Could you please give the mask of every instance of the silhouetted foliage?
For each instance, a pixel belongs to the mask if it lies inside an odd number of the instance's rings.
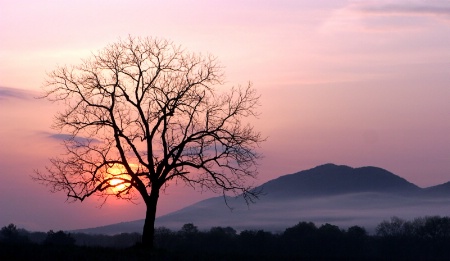
[[[386,221],[386,220],[380,223],[376,228],[376,233],[378,236],[387,237],[397,237],[404,236],[408,234],[407,232],[409,231],[408,226],[406,221],[397,217],[392,217],[390,221]]]
[[[370,250],[368,246],[369,241],[369,237],[366,230],[362,227],[358,226],[353,226],[348,228],[344,236],[345,236],[345,240],[347,243],[346,248],[343,252],[348,254],[346,256],[356,258],[354,257],[371,256],[369,253]]]
[[[67,246],[71,246],[75,244],[75,239],[69,234],[64,233],[66,232],[61,231],[55,232],[52,230],[50,230],[47,234],[47,236],[44,241],[43,243],[48,245]]]
[[[338,226],[332,225],[327,223],[319,227],[317,231],[319,240],[322,244],[319,250],[326,253],[331,256],[342,256],[346,247],[346,243],[347,243],[344,239],[344,232],[340,230]]]
[[[419,218],[409,221],[396,217],[392,217],[390,221],[384,221],[379,224],[376,229],[376,234],[379,238],[379,251],[385,255],[389,255],[395,257],[417,258],[430,259],[441,256],[450,256],[450,217],[445,217],[433,216],[431,217]]]
[[[261,230],[243,230],[239,235],[239,248],[238,248],[241,253],[248,253],[249,257],[265,256],[268,260],[270,257],[274,258],[281,255],[282,252],[280,248],[279,235],[275,235],[270,232],[265,231]]]
[[[117,248],[125,248],[130,247],[135,245],[141,241],[141,234],[137,233],[123,233],[110,236],[106,235],[95,235],[80,233],[76,233],[71,235],[75,240],[77,245],[84,246],[112,247]]]
[[[25,231],[21,231],[12,223],[7,226],[2,227],[1,231],[0,232],[0,242],[1,242],[9,244],[20,244],[29,243],[30,240],[27,236]]]
[[[57,232],[50,231],[42,244],[25,243],[5,245],[3,241],[0,242],[0,260],[148,260],[303,260],[427,260],[447,260],[450,255],[450,217],[429,217],[419,218],[409,221],[394,217],[379,224],[376,235],[368,235],[364,228],[355,225],[345,230],[330,224],[324,224],[317,227],[313,222],[301,222],[294,226],[287,228],[284,232],[277,234],[261,230],[245,230],[239,233],[231,227],[213,227],[206,231],[201,231],[192,223],[184,224],[180,230],[175,232],[163,227],[155,229],[155,245],[157,249],[150,251],[140,248],[138,244],[138,234],[121,234],[113,236],[78,234],[69,235],[61,231]],[[13,224],[2,228],[1,238],[14,238],[19,230]],[[47,238],[65,240],[71,236],[76,239],[76,245],[47,244]],[[23,236],[28,236],[36,232],[29,233]]]
[[[196,226],[191,223],[186,223],[188,224],[184,224],[179,232],[181,235],[186,236],[194,235],[198,234],[199,231],[197,226]]]
[[[349,227],[347,231],[347,236],[353,238],[357,239],[357,240],[361,239],[361,240],[365,238],[367,236],[367,232],[366,232],[365,228],[358,226],[351,226],[353,227]]]
[[[159,227],[155,229],[155,235],[154,237],[155,241],[155,245],[159,248],[165,248],[167,249],[171,247],[171,244],[175,235],[175,232],[165,227]]]
[[[296,225],[292,227],[286,229],[282,235],[282,239],[284,244],[284,251],[292,251],[292,249],[300,250],[307,255],[315,255],[317,251],[316,246],[318,244],[317,231],[318,230],[315,224],[311,222],[301,222]]]
[[[27,231],[26,233],[31,242],[39,244],[42,244],[47,236],[47,233],[45,232],[29,232]]]
[[[432,239],[430,240],[439,239],[450,239],[450,218],[446,217],[432,216],[433,217],[417,218],[411,221],[407,221],[397,217],[392,217],[390,221],[384,221],[379,224],[376,228],[376,235],[383,237],[411,237],[425,239]]]

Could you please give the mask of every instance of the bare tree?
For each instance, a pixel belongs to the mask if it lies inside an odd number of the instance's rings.
[[[255,150],[263,140],[259,132],[255,131],[251,125],[242,123],[243,118],[256,116],[259,97],[251,85],[223,90],[219,88],[224,85],[222,69],[218,64],[215,57],[192,54],[166,40],[147,38],[135,38],[131,37],[110,45],[76,66],[59,67],[50,73],[44,88],[46,99],[65,103],[66,110],[58,113],[53,126],[70,137],[64,141],[65,154],[51,160],[45,171],[36,171],[34,179],[50,187],[51,191],[64,191],[69,199],[82,201],[93,195],[105,197],[113,196],[128,200],[142,198],[147,208],[142,240],[144,245],[153,247],[154,224],[160,190],[165,188],[170,180],[181,180],[192,186],[225,194],[241,195],[248,201],[257,197],[257,193],[246,182],[247,178],[256,178],[256,161],[260,156]]]

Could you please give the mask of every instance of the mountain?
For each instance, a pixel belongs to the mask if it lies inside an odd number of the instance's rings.
[[[392,173],[380,168],[374,167],[353,168],[346,166],[339,166],[332,164],[325,164],[312,169],[299,172],[294,174],[286,175],[270,181],[257,188],[262,190],[272,197],[288,197],[311,196],[325,196],[365,192],[398,193],[402,194],[407,193],[416,193],[421,190],[419,187]]]
[[[157,218],[155,226],[162,226],[177,230],[184,224],[193,223],[201,229],[207,229],[214,226],[230,226],[238,230],[253,229],[262,229],[277,232],[296,224],[300,221],[311,221],[317,224],[329,223],[343,227],[355,225],[363,226],[373,232],[375,226],[383,220],[395,216],[411,219],[419,216],[440,215],[450,215],[450,182],[440,185],[423,189],[392,173],[381,168],[373,167],[352,168],[347,166],[340,166],[332,164],[325,164],[311,169],[280,177],[265,183],[255,189],[264,191],[259,200],[254,204],[247,205],[242,197],[226,197],[227,203],[231,209],[226,206],[223,196],[210,198],[163,216]],[[103,234],[115,234],[125,232],[141,232],[143,225],[143,220],[138,220],[101,227],[75,231],[80,232]]]

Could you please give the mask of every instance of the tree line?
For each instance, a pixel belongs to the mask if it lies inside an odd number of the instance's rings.
[[[160,259],[167,260],[181,258],[185,260],[193,259],[212,260],[247,260],[260,259],[264,260],[300,258],[332,258],[371,259],[375,260],[389,258],[415,260],[435,260],[444,259],[450,256],[450,217],[431,216],[409,220],[393,217],[378,224],[375,233],[371,235],[363,227],[355,226],[343,229],[329,223],[318,226],[311,222],[300,222],[278,234],[262,230],[246,230],[238,232],[231,227],[213,227],[206,231],[200,231],[196,225],[190,223],[183,225],[180,230],[174,231],[164,227],[160,227],[155,230],[155,243],[156,249],[150,250],[140,247],[141,235],[136,233],[126,233],[112,236],[75,233],[73,234],[61,231],[37,232],[29,232],[23,229],[19,229],[13,224],[3,227],[0,232],[0,259],[14,259],[14,251],[21,249],[32,249],[32,251],[20,251],[22,255],[34,255],[33,251],[50,255],[50,260],[57,248],[59,254],[58,258],[69,256],[80,258],[90,258],[94,254],[96,259],[107,259],[114,255],[114,260],[123,260],[119,257],[129,260],[139,260],[144,259],[150,255],[156,260]]]

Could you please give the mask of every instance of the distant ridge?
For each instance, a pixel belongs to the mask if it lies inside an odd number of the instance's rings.
[[[285,175],[270,181],[257,188],[267,192],[268,196],[279,197],[318,196],[344,194],[363,192],[373,192],[396,193],[404,194],[407,193],[418,193],[421,189],[417,186],[396,175],[381,168],[373,167],[352,168],[348,166],[340,166],[329,163],[307,170],[302,171],[289,175]]]
[[[273,231],[279,231],[300,221],[311,221],[317,223],[330,223],[343,227],[354,225],[364,226],[373,231],[375,225],[385,219],[395,216],[406,218],[414,218],[420,216],[441,215],[450,216],[450,182],[443,184],[423,189],[388,171],[377,167],[369,167],[353,168],[348,166],[331,164],[324,164],[311,169],[287,175],[269,181],[254,189],[263,189],[263,194],[256,204],[246,205],[241,197],[228,198],[228,202],[233,211],[226,207],[223,197],[215,197],[207,199],[166,215],[157,218],[155,226],[163,226],[172,229],[180,229],[183,224],[193,223],[200,228],[206,229],[215,226],[230,226],[238,230],[253,229],[261,229]],[[97,234],[116,234],[126,232],[141,232],[144,220],[138,220],[89,229],[73,231]]]

